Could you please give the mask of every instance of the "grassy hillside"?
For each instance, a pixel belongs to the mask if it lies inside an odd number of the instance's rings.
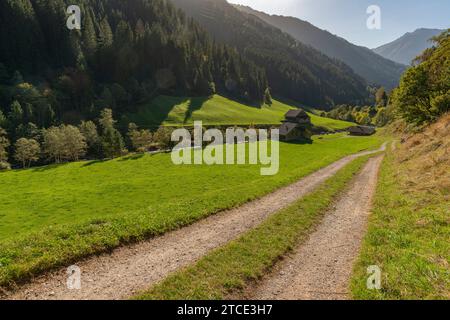
[[[406,142],[389,153],[384,162],[374,203],[374,209],[369,221],[369,229],[364,241],[360,258],[355,267],[352,288],[354,297],[358,299],[450,299],[450,275],[449,271],[450,259],[450,222],[449,218],[450,206],[450,115],[447,115],[424,132],[405,138]],[[366,290],[366,270],[369,265],[378,265],[382,273],[382,290]]]
[[[198,120],[202,120],[205,125],[248,125],[252,124],[259,125],[279,125],[284,118],[285,113],[294,107],[276,100],[274,100],[272,106],[264,105],[262,108],[245,105],[218,95],[215,95],[210,98],[189,98],[162,96],[156,98],[147,104],[142,105],[138,107],[138,113],[125,115],[124,122],[134,122],[142,127],[153,126],[161,124],[169,126],[185,125],[189,125]],[[310,113],[311,118],[314,125],[326,128],[330,130],[344,129],[354,124],[343,121],[320,117]]]
[[[162,233],[202,218],[220,210],[238,205],[272,191],[314,171],[350,153],[379,146],[383,140],[379,137],[348,137],[343,134],[315,138],[314,144],[280,144],[280,172],[274,176],[260,176],[260,166],[249,165],[229,166],[177,166],[172,164],[169,154],[135,156],[103,162],[82,162],[1,173],[2,189],[0,197],[0,283],[26,276],[52,266],[117,246],[122,243]]]

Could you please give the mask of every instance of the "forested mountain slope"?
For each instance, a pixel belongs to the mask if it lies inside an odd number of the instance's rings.
[[[73,123],[87,117],[97,117],[101,108],[110,107],[117,114],[129,109],[135,103],[151,98],[157,93],[181,95],[208,95],[217,92],[253,103],[262,103],[268,86],[264,70],[245,59],[233,49],[223,45],[215,45],[201,27],[178,10],[170,2],[163,0],[135,0],[131,1],[107,0],[1,0],[0,6],[0,109],[4,116],[17,111],[9,125],[14,129],[22,123],[33,122],[39,126],[48,126],[56,120]],[[77,3],[81,8],[81,31],[66,28],[67,7]],[[13,109],[10,105],[16,99],[21,107]]]
[[[310,23],[294,17],[288,17],[268,14],[254,10],[251,7],[236,5],[235,7],[241,11],[252,14],[287,33],[299,41],[320,51],[330,57],[338,59],[350,66],[355,72],[366,80],[370,84],[377,85],[381,85],[389,89],[397,86],[401,75],[405,70],[405,66],[382,57],[365,47],[355,45],[342,38],[316,27]]]
[[[355,102],[367,99],[366,83],[362,78],[355,74],[351,68],[339,61],[330,58],[308,46],[302,44],[280,30],[268,24],[255,16],[241,12],[224,0],[171,0],[179,7],[199,22],[210,32],[218,42],[234,46],[247,58],[253,61],[258,65],[265,68],[271,89],[273,94],[300,101],[305,104],[328,108],[337,103],[346,102]]]

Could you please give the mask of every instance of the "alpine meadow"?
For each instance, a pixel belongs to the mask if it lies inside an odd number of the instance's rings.
[[[329,309],[302,304],[304,300],[450,300],[450,27],[443,13],[450,9],[446,2],[424,4],[422,0],[390,2],[383,0],[368,7],[360,1],[350,0],[338,4],[327,0],[287,2],[239,0],[1,0],[0,5],[0,303],[7,308],[6,300],[94,300],[131,300],[135,307],[161,312],[166,318],[276,318],[310,306],[315,312]]]

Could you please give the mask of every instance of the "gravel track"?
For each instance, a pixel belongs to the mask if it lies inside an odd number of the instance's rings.
[[[343,300],[351,298],[348,287],[354,262],[358,255],[363,237],[366,230],[367,219],[370,213],[372,200],[376,187],[378,174],[383,156],[378,156],[369,160],[362,171],[353,181],[351,186],[339,199],[317,228],[309,237],[307,241],[300,245],[280,263],[276,267],[272,272],[250,289],[245,296],[250,299],[273,300]]]

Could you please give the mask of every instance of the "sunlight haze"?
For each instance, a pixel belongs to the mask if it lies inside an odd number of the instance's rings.
[[[327,30],[356,44],[373,48],[392,41],[406,33],[411,32],[419,28],[435,28],[442,29],[449,28],[450,1],[446,0],[419,1],[415,0],[398,0],[394,1],[384,0],[279,0],[227,0],[231,3],[246,5],[254,9],[268,13],[296,17],[307,21],[320,28]],[[381,19],[382,26],[381,30],[369,30],[366,26],[367,15],[365,10],[371,5],[378,5],[381,9]]]

